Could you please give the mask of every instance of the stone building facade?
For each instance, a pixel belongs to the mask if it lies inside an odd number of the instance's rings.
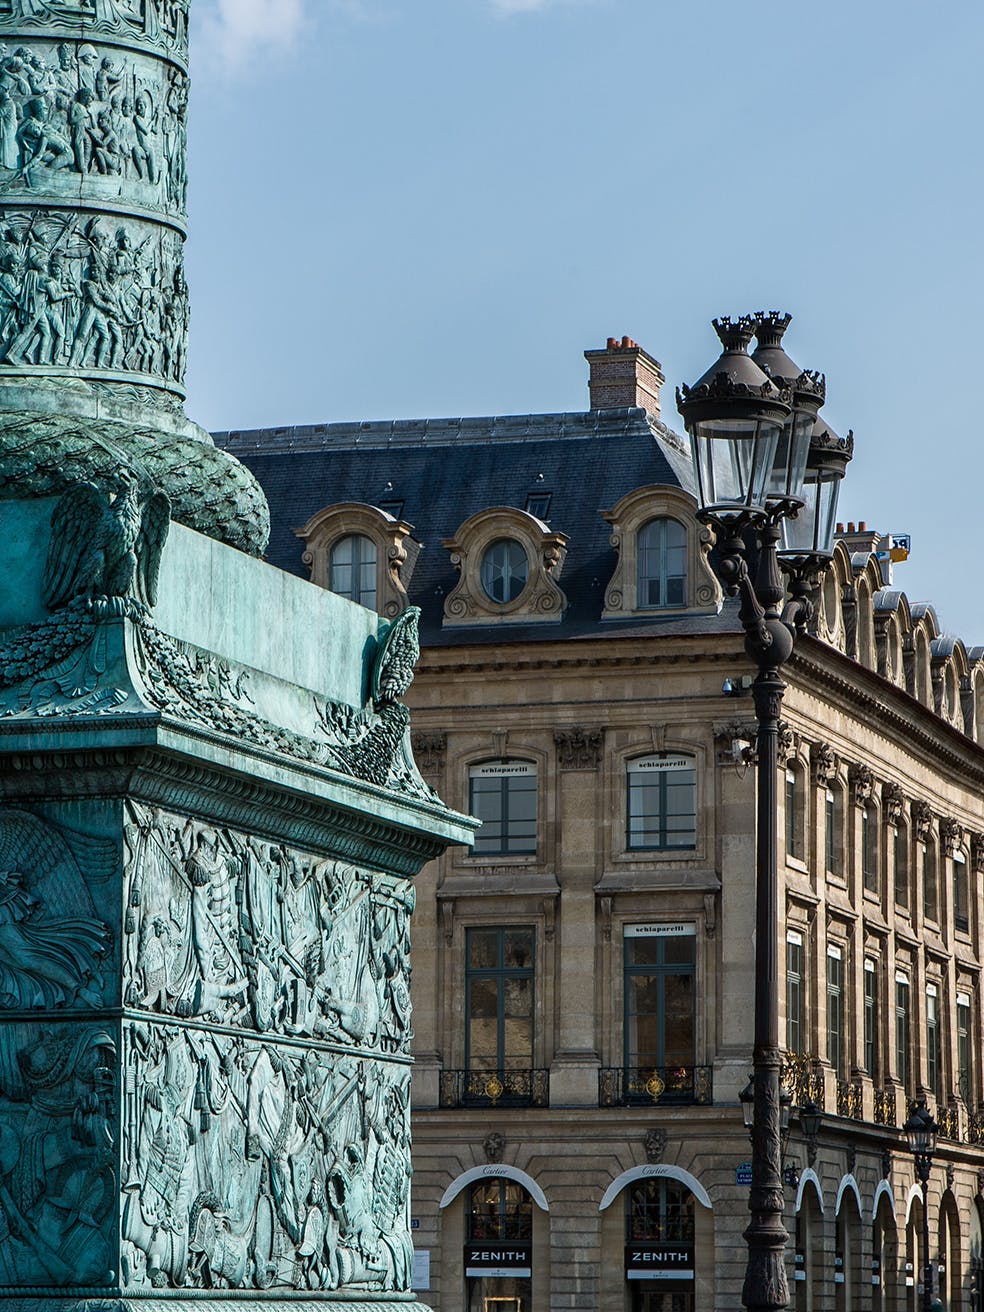
[[[474,849],[453,848],[420,875],[415,935],[414,1233],[421,1298],[439,1312],[700,1311],[738,1305],[744,1265],[750,1149],[737,1096],[748,1078],[752,1037],[755,783],[750,675],[735,609],[723,601],[707,561],[711,544],[695,518],[686,445],[658,417],[659,364],[630,341],[587,354],[603,410],[512,418],[321,426],[217,436],[256,474],[271,500],[273,562],[391,615],[411,602],[422,608],[423,661],[413,691],[416,763],[450,806],[485,820]],[[785,910],[779,995],[793,1113],[786,1160],[791,1302],[804,1312],[917,1309],[920,1295],[922,1203],[901,1127],[911,1098],[926,1097],[942,1128],[929,1186],[930,1255],[945,1308],[980,1308],[984,1165],[981,968],[984,927],[984,654],[941,632],[935,612],[892,586],[891,540],[853,524],[841,535],[812,627],[789,664],[780,784],[780,872]],[[824,1109],[817,1141],[807,1141],[795,1110],[811,1099]]]

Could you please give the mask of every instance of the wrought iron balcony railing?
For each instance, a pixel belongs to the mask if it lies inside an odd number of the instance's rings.
[[[862,1085],[849,1081],[837,1080],[837,1115],[860,1121],[863,1117]]]
[[[619,1067],[601,1069],[599,1073],[599,1107],[639,1105],[710,1105],[713,1101],[713,1073],[711,1066],[647,1066],[641,1068]]]
[[[791,1102],[794,1107],[802,1106],[808,1102],[812,1102],[823,1111],[825,1109],[823,1069],[819,1059],[812,1055],[791,1053],[787,1052],[783,1057],[780,1075],[781,1086],[791,1094]]]
[[[896,1088],[874,1088],[874,1124],[898,1128]]]
[[[979,1145],[984,1144],[984,1108],[978,1108],[976,1111],[970,1112],[968,1119],[968,1142],[972,1144]]]
[[[470,1070],[445,1070],[440,1073],[439,1103],[441,1108],[472,1107],[549,1107],[549,1071],[545,1069],[516,1069],[492,1071]]]
[[[959,1117],[957,1107],[938,1105],[936,1111],[936,1118],[939,1136],[946,1139],[956,1141],[960,1140]]]

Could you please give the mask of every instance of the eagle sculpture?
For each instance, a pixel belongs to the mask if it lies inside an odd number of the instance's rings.
[[[132,611],[134,599],[139,610],[156,605],[160,560],[169,529],[171,508],[168,496],[156,489],[142,495],[136,475],[123,467],[108,493],[89,482],[80,483],[61,496],[52,514],[52,532],[42,584],[44,600],[49,610],[55,611],[78,598],[84,598],[105,614],[124,615]]]

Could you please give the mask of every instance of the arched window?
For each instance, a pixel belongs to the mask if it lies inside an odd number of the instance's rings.
[[[338,540],[330,550],[329,589],[341,596],[372,609],[376,609],[377,587],[377,550],[373,540],[361,534],[352,534]]]
[[[802,859],[805,853],[804,832],[804,797],[801,768],[796,762],[792,762],[786,767],[784,800],[785,804],[785,840],[787,857]]]
[[[686,606],[686,532],[683,525],[673,518],[658,518],[650,521],[639,531],[637,545],[637,604],[640,610]]]
[[[476,837],[474,849],[475,855],[532,855],[536,853],[537,825],[537,772],[535,763],[514,759],[504,759],[484,762],[469,769],[469,809],[483,824]]]
[[[662,753],[633,759],[627,763],[627,848],[651,850],[691,848],[696,847],[696,771],[694,757]]]
[[[827,873],[839,877],[843,877],[843,831],[844,827],[842,790],[836,786],[827,789],[825,796],[825,861]]]
[[[516,600],[526,586],[529,575],[529,564],[526,552],[519,542],[509,539],[500,539],[491,545],[485,553],[481,565],[481,580],[482,586],[489,599],[496,603],[507,604]]]
[[[533,1210],[531,1197],[520,1184],[503,1177],[474,1183],[469,1190],[468,1229],[465,1269],[468,1288],[467,1312],[483,1312],[487,1309],[528,1312],[532,1299],[532,1268]]]
[[[626,1190],[626,1273],[629,1283],[641,1293],[632,1302],[633,1309],[655,1306],[640,1291],[658,1281],[660,1295],[657,1306],[687,1312],[694,1307],[695,1262],[694,1257],[695,1215],[693,1194],[680,1182],[663,1178],[646,1178],[633,1182]]]

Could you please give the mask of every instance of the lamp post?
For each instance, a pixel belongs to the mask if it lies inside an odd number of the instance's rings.
[[[777,751],[784,682],[780,672],[813,612],[813,595],[832,551],[832,538],[821,537],[821,526],[832,529],[839,475],[822,476],[811,441],[823,390],[818,374],[772,379],[748,354],[747,346],[764,321],[759,316],[713,321],[724,351],[693,387],[684,387],[676,396],[693,448],[699,519],[713,529],[717,543],[714,567],[727,594],[738,597],[747,653],[759,670],[752,686],[757,723],[757,761],[755,995],[752,1088],[752,1184],[749,1197],[750,1222],[744,1234],[749,1251],[741,1302],[752,1312],[777,1312],[789,1305],[784,1256],[787,1234],[782,1221],[783,1201],[778,984]],[[809,486],[818,504],[809,538],[784,547],[780,566],[781,526],[807,504]],[[789,577],[791,597],[787,603],[783,572]]]
[[[932,1264],[930,1259],[928,1205],[928,1183],[937,1141],[938,1126],[925,1103],[912,1103],[910,1116],[903,1128],[907,1138],[909,1147],[914,1156],[917,1177],[920,1181],[922,1197],[922,1223],[924,1260],[922,1305],[924,1312],[929,1312],[932,1305]]]

